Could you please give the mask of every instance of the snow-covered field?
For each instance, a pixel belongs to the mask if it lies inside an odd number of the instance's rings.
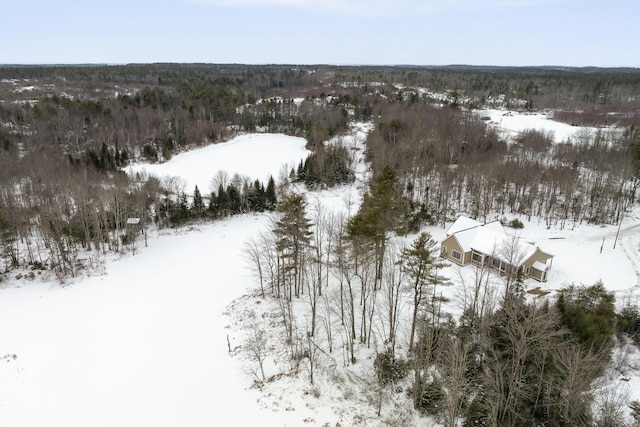
[[[484,109],[476,111],[478,116],[489,119],[489,125],[494,127],[504,137],[512,137],[525,130],[532,129],[543,130],[548,133],[553,133],[553,141],[560,143],[571,142],[575,135],[582,131],[595,132],[598,128],[582,127],[572,126],[568,124],[553,120],[550,114],[543,112],[524,112],[510,111],[502,109]]]
[[[236,329],[254,313],[260,313],[260,299],[245,297],[257,288],[242,258],[243,245],[250,237],[269,227],[269,214],[247,215],[180,230],[163,230],[150,237],[148,246],[135,254],[107,261],[103,274],[77,279],[63,287],[54,281],[10,280],[0,285],[0,426],[189,426],[234,425],[291,426],[352,425],[343,415],[353,410],[344,381],[364,381],[324,372],[313,389],[306,379],[287,378],[261,391],[252,387],[253,376],[242,357],[231,357],[229,353],[243,342],[242,332]],[[612,245],[618,228],[568,224],[564,230],[546,229],[544,223],[525,222],[520,234],[555,255],[548,283],[526,282],[527,287],[540,286],[551,291],[572,283],[590,285],[599,279],[620,298],[640,289],[640,212],[638,208],[624,219],[615,250]],[[304,141],[279,135],[248,135],[237,140],[182,154],[162,165],[145,167],[151,174],[179,176],[186,181],[188,190],[197,184],[204,191],[218,169],[262,179],[271,174],[277,177],[282,164],[296,163],[305,156]],[[357,162],[358,179],[354,186],[311,194],[310,208],[319,204],[355,214],[368,174],[365,163]],[[640,375],[631,371],[627,385],[633,388],[634,399],[640,395]],[[536,128],[545,123],[521,118],[518,129]],[[352,142],[356,146],[369,128],[361,126]],[[444,237],[444,229],[432,227],[429,231],[438,239]],[[279,371],[275,357],[266,366],[271,373]],[[364,408],[372,416],[376,411]]]
[[[236,420],[243,425],[251,425],[255,397],[244,391],[247,381],[240,367],[227,354],[225,321],[220,315],[227,303],[245,293],[249,283],[243,275],[244,266],[240,256],[242,242],[265,225],[264,219],[246,216],[176,234],[162,233],[150,240],[149,247],[134,256],[108,262],[105,275],[84,279],[65,287],[52,283],[22,283],[16,286],[4,286],[0,294],[0,355],[15,354],[17,359],[9,358],[0,364],[0,426],[174,426],[178,425],[201,426],[215,424],[217,419]]]
[[[245,134],[223,143],[213,144],[200,149],[179,154],[175,156],[168,162],[157,164],[134,163],[127,167],[127,172],[134,177],[136,173],[158,177],[176,177],[184,179],[185,191],[191,195],[196,185],[203,194],[218,190],[210,186],[212,180],[220,170],[226,172],[230,178],[235,174],[248,177],[253,181],[258,179],[266,185],[270,176],[277,180],[283,165],[288,168],[287,172],[311,153],[305,148],[306,142],[303,138],[287,136],[282,134]]]

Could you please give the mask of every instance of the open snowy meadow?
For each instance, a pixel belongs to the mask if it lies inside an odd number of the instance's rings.
[[[297,426],[350,425],[355,423],[344,415],[353,411],[351,400],[337,401],[329,386],[318,381],[317,397],[309,396],[306,379],[281,381],[279,390],[270,401],[264,390],[252,388],[254,376],[243,358],[233,356],[242,342],[242,334],[234,328],[238,313],[260,304],[258,299],[248,298],[258,287],[243,258],[243,246],[251,237],[270,227],[270,214],[249,214],[207,224],[150,232],[148,248],[140,244],[137,252],[108,260],[103,269],[60,285],[58,280],[14,278],[0,284],[0,426],[200,426],[225,425]],[[621,227],[566,223],[565,229],[547,229],[543,221],[525,221],[519,235],[555,255],[547,283],[527,279],[526,287],[552,291],[570,284],[590,285],[601,279],[606,288],[616,292],[617,302],[637,298],[640,287],[640,212],[637,208],[623,219]],[[163,165],[134,165],[128,173],[143,172],[160,177],[167,175],[183,178],[188,194],[195,185],[208,192],[210,180],[219,169],[265,181],[270,173],[277,179],[284,166],[291,167],[307,156],[304,139],[279,135],[254,134],[179,155]],[[309,206],[356,212],[369,175],[361,156],[354,161],[358,178],[352,186],[308,194]],[[631,352],[611,373],[610,386],[629,388],[632,399],[640,399],[640,359]],[[570,131],[562,125],[533,115],[508,122],[504,112],[491,113],[492,121],[512,132],[547,125],[558,134]],[[370,127],[363,125],[353,128],[352,143],[357,152]],[[442,227],[427,228],[437,240],[445,237]],[[277,360],[267,360],[266,367],[272,375],[278,372]],[[466,273],[452,267],[448,273],[456,281]],[[452,302],[459,291],[455,285],[447,291]],[[374,409],[361,408],[372,416]]]

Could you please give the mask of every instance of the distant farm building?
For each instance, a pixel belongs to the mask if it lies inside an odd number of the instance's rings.
[[[488,266],[494,268],[502,273],[520,271],[525,278],[532,278],[542,282],[546,281],[548,272],[552,265],[553,255],[545,252],[535,245],[507,235],[502,225],[499,221],[488,223],[483,223],[461,215],[446,232],[447,237],[441,243],[441,256],[461,266],[470,264],[478,266]]]

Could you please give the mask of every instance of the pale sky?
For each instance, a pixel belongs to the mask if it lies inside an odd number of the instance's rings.
[[[39,64],[189,62],[262,64],[447,65],[454,64],[517,66],[535,65],[640,67],[640,0],[219,0],[4,0],[0,10],[2,16],[0,64]]]

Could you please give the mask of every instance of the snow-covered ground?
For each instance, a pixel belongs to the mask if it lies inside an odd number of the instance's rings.
[[[255,319],[267,327],[278,324],[278,319],[268,319],[260,299],[251,297],[257,286],[242,257],[244,242],[269,227],[269,214],[255,214],[183,229],[162,231],[149,237],[149,246],[134,254],[108,260],[103,274],[78,279],[63,287],[53,281],[7,280],[0,285],[0,426],[198,426],[220,425],[305,426],[373,424],[375,408],[353,409],[354,401],[365,401],[371,396],[356,396],[347,384],[358,384],[359,389],[374,392],[363,376],[330,369],[319,372],[315,386],[310,386],[306,376],[282,378],[260,390],[252,387],[253,375],[245,357],[238,357],[236,350],[245,340],[243,329]],[[564,230],[546,229],[544,223],[525,222],[520,234],[555,255],[548,283],[540,284],[531,280],[525,285],[553,290],[572,283],[590,285],[599,279],[620,298],[640,288],[640,211],[636,210],[624,219],[615,250],[612,245],[618,228],[569,223]],[[276,178],[283,164],[296,163],[305,156],[304,141],[279,135],[245,135],[241,140],[212,146],[178,156],[164,164],[145,168],[158,176],[170,175],[184,178],[188,190],[196,185],[206,188],[218,169],[262,179],[272,173]],[[310,194],[310,207],[320,206],[356,213],[369,172],[360,157],[356,162],[357,178],[356,185]],[[633,398],[640,398],[640,374],[627,368],[626,374]],[[369,127],[361,124],[346,140],[358,151]],[[279,358],[272,356],[266,362],[267,375],[280,373]],[[386,402],[386,412],[402,416],[402,407]],[[537,122],[522,118],[519,130],[537,127]],[[429,230],[438,239],[445,235],[442,228]],[[363,360],[359,365],[370,372],[372,360]],[[384,425],[384,416],[374,424]],[[453,286],[449,293],[460,292]]]
[[[548,113],[544,112],[520,112],[501,109],[482,109],[475,112],[478,116],[489,119],[489,125],[495,128],[501,134],[503,138],[512,137],[525,130],[532,129],[542,130],[553,133],[553,140],[556,142],[571,142],[573,137],[579,132],[595,132],[598,128],[572,126],[568,124],[553,120],[552,116]]]
[[[554,255],[553,262],[547,281],[542,283],[530,278],[526,281],[527,285],[550,290],[556,290],[572,284],[590,286],[600,279],[607,289],[622,295],[635,290],[640,291],[640,210],[637,206],[633,211],[624,218],[617,239],[618,227],[613,225],[601,226],[568,222],[564,229],[555,228],[547,229],[544,221],[533,218],[530,223],[524,215],[505,215],[508,220],[518,218],[523,222],[524,228],[519,230],[507,229],[508,234],[516,234],[522,239],[537,245],[544,251]],[[445,230],[441,228],[431,227],[427,229],[438,240],[444,240]]]
[[[240,254],[243,241],[266,224],[263,218],[245,216],[175,234],[163,233],[150,239],[149,247],[134,256],[108,262],[105,275],[89,277],[65,287],[52,283],[23,283],[18,286],[5,286],[0,292],[0,355],[17,355],[0,362],[0,426],[174,426],[179,425],[202,426],[215,424],[222,419],[236,422],[240,425],[256,425],[255,396],[244,391],[248,382],[241,368],[227,353],[225,321],[220,315],[227,303],[245,293],[249,283],[244,276]]]

